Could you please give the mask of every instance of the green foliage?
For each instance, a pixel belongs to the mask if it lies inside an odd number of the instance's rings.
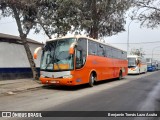
[[[78,16],[80,16],[78,21],[81,23],[79,25],[81,29],[85,29],[89,36],[96,38],[104,36],[108,36],[116,34],[119,32],[124,31],[125,20],[125,16],[124,15],[131,5],[132,1],[130,0],[92,0],[88,1],[84,0],[77,0],[80,5],[79,4],[78,10]],[[77,28],[79,28],[78,26]]]
[[[131,49],[131,50],[130,54],[133,55],[144,56],[145,54],[142,48],[138,48],[140,49]]]
[[[7,16],[13,15],[11,10],[10,7],[16,6],[16,8],[19,12],[21,15],[21,20],[25,32],[28,27],[34,29],[36,33],[39,33],[42,28],[51,39],[51,35],[56,34],[58,35],[56,36],[62,35],[66,35],[68,31],[80,31],[85,30],[87,34],[91,37],[96,38],[104,36],[110,36],[118,33],[119,32],[124,31],[125,19],[125,15],[126,11],[130,8],[132,1],[133,0],[3,0],[0,4],[0,8],[2,11],[4,17],[9,17]]]
[[[119,32],[124,31],[125,19],[124,15],[125,15],[126,10],[128,10],[131,5],[132,0],[87,0],[89,1],[83,0],[55,0],[50,2],[56,4],[50,8],[46,7],[48,6],[40,7],[38,11],[39,11],[38,19],[39,25],[35,28],[36,32],[40,32],[41,27],[49,37],[53,34],[61,35],[65,35],[69,31],[73,32],[76,31],[80,32],[83,30],[85,30],[87,34],[91,37],[96,38],[104,36],[108,36],[116,34]]]
[[[134,7],[135,5],[133,12],[132,19],[135,19],[140,21],[141,22],[141,26],[144,26],[150,28],[155,28],[159,26],[160,24],[160,4],[159,0],[135,0],[134,3]]]
[[[35,18],[36,13],[35,4],[34,2],[36,1],[26,0],[2,0],[0,3],[0,4],[1,17],[8,17],[12,16],[13,17],[17,20],[19,19],[20,20],[19,22],[21,23],[19,23],[23,28],[23,30],[24,34],[28,34],[28,32],[32,27],[34,25],[34,21],[36,17]],[[15,11],[17,14],[17,15],[16,17]],[[18,19],[16,19],[17,16]]]

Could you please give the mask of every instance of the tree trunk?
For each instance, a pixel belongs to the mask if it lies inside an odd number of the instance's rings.
[[[98,29],[96,25],[93,25],[92,29],[91,27],[90,35],[89,36],[94,39],[98,39]]]
[[[99,23],[97,11],[96,0],[92,0],[92,6],[91,4],[92,10],[92,16],[93,24],[91,28],[90,35],[90,37],[95,38],[93,39],[98,39],[98,21]]]
[[[33,57],[28,44],[27,41],[27,36],[31,28],[28,28],[25,34],[24,34],[21,23],[20,18],[20,12],[17,11],[19,10],[15,9],[17,8],[13,6],[10,8],[12,8],[14,15],[17,25],[20,36],[21,39],[25,49],[29,63],[30,63],[31,71],[32,69],[33,77],[34,79],[38,79],[38,72],[37,74],[36,66],[34,62]]]
[[[36,67],[35,63],[33,59],[33,56],[31,52],[28,44],[27,41],[26,37],[22,35],[20,35],[21,37],[21,41],[22,39],[23,43],[27,56],[28,60],[30,64],[31,70],[32,70],[33,78],[38,80],[39,79]]]

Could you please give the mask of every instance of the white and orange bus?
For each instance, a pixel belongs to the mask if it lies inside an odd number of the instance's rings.
[[[40,69],[40,79],[42,83],[43,84],[64,85],[71,86],[89,83],[90,86],[93,86],[96,81],[104,80],[108,79],[117,78],[121,79],[123,77],[128,74],[128,68],[127,53],[124,51],[94,39],[88,37],[80,36],[74,36],[72,37],[63,37],[55,39],[48,40],[45,45],[42,49],[42,53]],[[37,56],[37,52],[42,48],[37,48],[34,54],[34,58],[38,57]]]
[[[147,71],[147,64],[146,59],[140,56],[136,55],[129,55],[127,56],[128,60],[128,74],[135,74],[146,73]]]

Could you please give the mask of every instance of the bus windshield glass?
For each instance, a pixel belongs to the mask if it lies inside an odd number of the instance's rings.
[[[61,39],[48,42],[46,44],[43,50],[41,61],[41,70],[48,71],[55,71],[68,70],[72,70],[74,68],[73,63],[73,55],[70,55],[69,53],[69,49],[72,43],[76,41],[75,40],[74,38],[68,38],[66,39]]]
[[[128,67],[135,67],[136,65],[136,58],[128,58]]]

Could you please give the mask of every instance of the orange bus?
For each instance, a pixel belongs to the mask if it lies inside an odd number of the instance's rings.
[[[128,68],[127,53],[124,51],[107,44],[103,43],[99,41],[88,37],[80,36],[75,36],[71,37],[63,37],[55,39],[48,40],[43,48],[38,48],[35,50],[34,57],[36,60],[37,56],[37,52],[41,49],[42,49],[41,63],[40,68],[40,79],[42,83],[42,84],[55,85],[61,85],[72,86],[77,85],[84,84],[88,83],[91,86],[93,86],[95,82],[114,78],[123,79],[121,78],[128,74]]]

